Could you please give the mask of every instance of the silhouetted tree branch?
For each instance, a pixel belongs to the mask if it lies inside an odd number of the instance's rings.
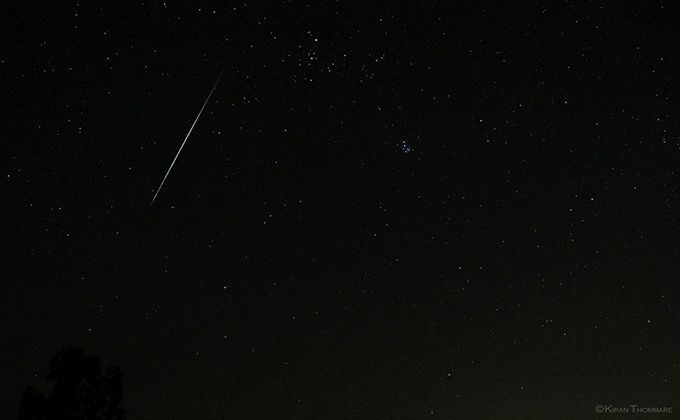
[[[122,381],[123,377],[120,368],[114,367],[109,367],[102,372],[99,358],[95,356],[86,356],[81,348],[61,351],[53,356],[46,379],[53,383],[52,389],[48,396],[36,391],[32,386],[26,387],[22,393],[18,416],[18,420],[123,420],[124,412],[119,406],[123,398],[122,391]]]

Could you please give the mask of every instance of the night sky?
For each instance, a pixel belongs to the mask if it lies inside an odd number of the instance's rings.
[[[680,52],[678,15],[656,0],[614,9],[583,1],[479,5],[475,2],[313,2],[146,2],[16,2],[3,12],[0,48],[1,145],[0,418],[16,417],[22,387],[30,384],[42,389],[50,357],[63,348],[80,348],[123,370],[127,419],[602,419],[595,406],[673,407],[680,414]],[[221,72],[221,78],[153,205],[152,198]]]

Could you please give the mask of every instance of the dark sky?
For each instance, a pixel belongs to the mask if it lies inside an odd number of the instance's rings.
[[[680,124],[678,16],[657,0],[611,10],[594,2],[555,2],[545,6],[453,5],[438,1],[367,3],[357,8],[350,2],[148,2],[45,2],[40,6],[16,2],[3,15],[0,63],[2,143],[0,329],[0,418],[14,418],[23,386],[44,387],[49,358],[61,349],[79,347],[124,370],[124,407],[130,419],[550,419],[602,418],[595,407],[669,407],[680,413]],[[151,200],[221,71],[225,71],[152,207]]]

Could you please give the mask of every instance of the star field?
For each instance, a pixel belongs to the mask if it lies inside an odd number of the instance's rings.
[[[23,6],[5,16],[0,68],[3,95],[2,237],[0,417],[15,417],[23,386],[41,386],[50,357],[62,348],[80,347],[124,371],[124,407],[129,419],[180,418],[304,419],[601,418],[595,406],[680,407],[677,327],[680,262],[680,101],[676,91],[680,49],[676,41],[677,13],[661,1],[615,8],[584,2],[560,2],[550,5],[466,6],[433,0],[407,5],[378,2],[359,7],[345,3],[264,2],[219,4],[161,1],[103,5],[71,2]],[[221,70],[223,75],[152,207],[148,205]]]

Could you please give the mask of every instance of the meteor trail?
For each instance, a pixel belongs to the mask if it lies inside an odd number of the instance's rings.
[[[183,148],[202,113],[220,80],[225,70],[223,69],[203,105],[192,125],[185,138],[162,181],[152,200],[151,205],[153,205],[163,185],[176,161]]]

